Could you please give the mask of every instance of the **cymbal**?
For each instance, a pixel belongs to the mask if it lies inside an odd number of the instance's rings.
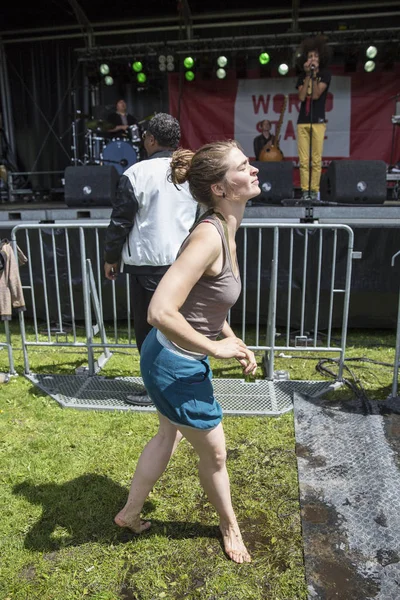
[[[86,127],[91,130],[94,131],[99,131],[104,132],[109,131],[109,130],[114,128],[114,125],[106,121],[104,121],[100,119],[93,119],[86,122]]]
[[[84,119],[88,119],[89,117],[89,115],[81,112],[80,110],[76,110],[75,113],[70,114],[70,117],[76,120],[84,118]]]

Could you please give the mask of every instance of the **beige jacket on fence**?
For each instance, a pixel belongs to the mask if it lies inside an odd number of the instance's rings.
[[[11,244],[7,241],[0,246],[0,251],[4,261],[4,267],[0,274],[0,320],[10,320],[12,315],[12,309],[21,310],[25,310],[25,302],[19,274],[18,264]],[[28,261],[18,247],[18,254],[19,264],[23,264]]]

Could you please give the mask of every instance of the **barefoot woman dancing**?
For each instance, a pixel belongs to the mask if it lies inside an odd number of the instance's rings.
[[[226,320],[228,312],[238,299],[241,287],[236,254],[235,234],[241,222],[247,201],[260,193],[257,176],[258,170],[252,166],[235,141],[214,142],[202,147],[195,154],[186,150],[179,150],[174,153],[171,164],[171,177],[176,186],[188,180],[192,197],[209,209],[196,224],[182,246],[177,259],[161,280],[149,306],[148,319],[153,326],[142,347],[141,356],[141,372],[145,386],[158,411],[159,431],[146,446],[139,459],[126,505],[115,518],[116,524],[139,533],[150,528],[150,522],[141,520],[140,514],[147,496],[165,469],[182,437],[187,439],[199,456],[199,473],[201,484],[220,517],[219,525],[227,555],[237,563],[250,562],[251,558],[243,542],[231,501],[229,478],[226,467],[226,451],[221,408],[214,397],[208,356],[223,359],[236,358],[242,366],[244,374],[254,374],[257,367],[253,352],[235,335]]]

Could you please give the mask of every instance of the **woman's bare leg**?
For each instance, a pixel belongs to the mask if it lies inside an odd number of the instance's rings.
[[[159,429],[156,435],[147,443],[138,461],[136,469],[131,484],[130,490],[126,504],[116,516],[114,520],[116,524],[122,527],[128,527],[137,534],[149,529],[151,522],[141,520],[140,515],[143,505],[152,488],[165,470],[169,461],[182,437],[176,426],[172,424],[169,420],[158,412],[159,422]]]
[[[231,501],[229,476],[226,467],[226,452],[224,431],[221,423],[212,430],[207,431],[184,427],[179,429],[196,451],[199,457],[199,474],[201,483],[210,501],[215,508],[220,518],[220,528],[226,553],[234,561],[239,563],[251,562],[251,558],[243,542]]]

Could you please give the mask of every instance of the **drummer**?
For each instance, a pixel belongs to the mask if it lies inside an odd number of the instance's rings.
[[[114,137],[121,137],[131,139],[131,133],[135,128],[131,126],[136,126],[139,140],[140,136],[138,120],[132,115],[127,112],[127,106],[125,100],[119,99],[116,103],[116,107],[115,111],[109,114],[107,118],[108,123],[115,126],[107,131],[108,137],[111,135]]]

